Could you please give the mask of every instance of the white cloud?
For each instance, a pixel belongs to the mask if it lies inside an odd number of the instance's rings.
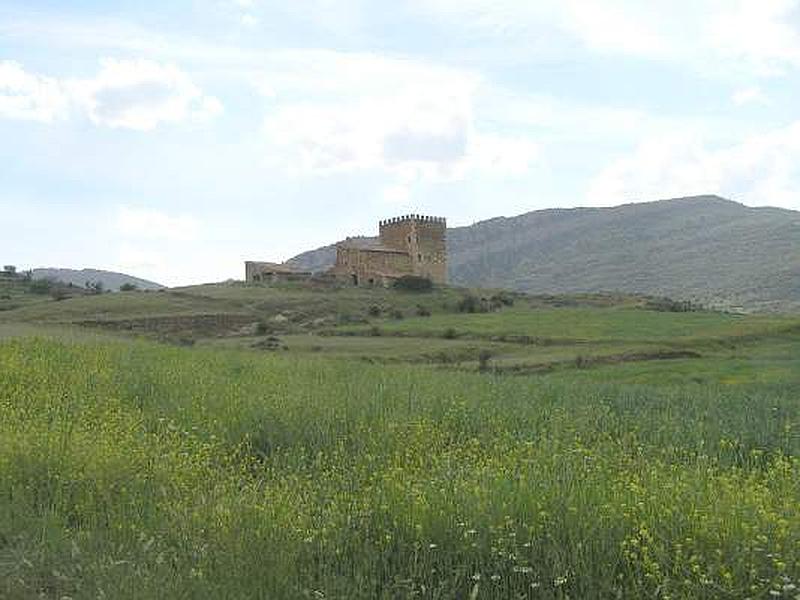
[[[590,49],[597,51],[659,58],[664,57],[673,51],[670,41],[659,31],[658,20],[652,18],[658,9],[649,4],[624,2],[609,0],[564,0],[558,4],[564,13],[560,18],[564,29],[577,37]]]
[[[185,215],[174,216],[158,210],[125,206],[120,206],[117,211],[115,218],[115,229],[125,237],[136,239],[152,239],[178,241],[189,241],[197,239],[201,230],[200,224],[195,218]]]
[[[767,106],[771,104],[771,101],[761,88],[756,86],[739,89],[733,94],[732,99],[733,103],[738,106],[742,106],[750,104],[754,104]]]
[[[562,55],[574,54],[578,47],[605,54],[620,54],[646,59],[666,60],[687,65],[709,75],[719,76],[745,72],[758,75],[782,74],[788,68],[800,68],[800,34],[797,15],[800,0],[673,0],[669,2],[642,2],[638,0],[461,0],[415,0],[412,4],[417,12],[426,16],[447,20],[448,25],[463,28],[471,40],[480,39],[485,47],[488,38],[496,40],[510,57],[518,60],[521,51],[535,59],[545,55],[551,47]],[[548,42],[543,45],[534,42],[543,39]]]
[[[723,57],[735,61],[744,61],[762,75],[782,74],[786,67],[800,67],[800,34],[797,29],[796,14],[792,25],[792,16],[800,6],[798,0],[741,0],[726,6],[726,10],[715,15],[708,28],[708,36],[712,48]]]
[[[251,27],[256,27],[259,23],[259,19],[254,15],[249,13],[245,13],[240,16],[240,22],[243,26],[253,28]]]
[[[222,106],[218,99],[205,95],[191,80],[188,75],[173,65],[164,65],[150,60],[124,60],[106,59],[101,62],[101,69],[97,76],[90,80],[71,81],[70,86],[73,95],[95,124],[118,128],[125,128],[145,131],[155,129],[160,123],[190,120],[200,120],[215,116],[222,111]]]
[[[418,179],[459,179],[469,171],[480,170],[508,175],[520,174],[538,152],[535,143],[520,136],[512,137],[483,134],[474,115],[475,96],[483,81],[473,73],[419,62],[386,58],[373,55],[314,52],[297,52],[279,56],[268,76],[255,80],[256,86],[269,97],[273,106],[265,122],[265,133],[274,146],[273,160],[295,173],[325,173],[371,169],[382,169],[402,179],[405,184]],[[313,96],[313,101],[293,101]]]
[[[722,147],[713,147],[697,136],[681,134],[674,134],[646,141],[631,155],[618,160],[601,172],[589,185],[587,199],[591,205],[610,205],[633,201],[711,193],[730,197],[755,205],[771,205],[800,210],[800,120],[782,129],[748,137],[734,144]]]
[[[68,98],[61,84],[56,79],[28,73],[24,70],[20,64],[12,61],[0,61],[0,117],[23,120],[30,120],[44,122],[50,122],[62,116],[66,112],[68,104]]]
[[[147,60],[124,60],[106,59],[101,61],[101,70],[94,78],[64,80],[30,73],[17,63],[9,61],[0,62],[0,117],[35,120],[46,122],[68,117],[71,112],[83,112],[97,125],[146,131],[154,129],[161,123],[208,119],[222,113],[222,105],[217,98],[203,94],[187,75],[175,66]]]

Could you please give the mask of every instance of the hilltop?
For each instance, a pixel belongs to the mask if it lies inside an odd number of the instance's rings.
[[[610,291],[668,296],[726,308],[739,307],[751,310],[797,310],[800,306],[800,212],[775,208],[752,208],[715,196],[699,196],[603,208],[546,209],[508,218],[502,217],[448,230],[449,274],[452,284],[513,289],[526,292],[547,294]],[[328,246],[299,255],[287,262],[303,269],[320,270],[334,264],[335,246]]]
[[[32,279],[51,279],[80,287],[85,286],[87,282],[95,283],[100,282],[105,290],[118,291],[122,285],[128,284],[133,285],[140,289],[154,290],[164,288],[161,284],[122,273],[93,269],[83,269],[79,270],[60,268],[37,268],[32,270]]]

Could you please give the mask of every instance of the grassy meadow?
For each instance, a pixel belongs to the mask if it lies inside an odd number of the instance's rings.
[[[800,317],[650,311],[636,299],[540,299],[523,297],[489,314],[457,313],[457,289],[421,297],[389,291],[337,291],[205,286],[176,292],[106,295],[47,302],[40,299],[0,312],[0,598],[316,598],[675,598],[797,598],[800,594]],[[192,344],[146,329],[116,327],[121,319],[204,314],[251,315],[255,327],[182,331]]]

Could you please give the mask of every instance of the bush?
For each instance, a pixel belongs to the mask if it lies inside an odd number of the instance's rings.
[[[401,310],[397,309],[396,309],[391,312],[391,317],[396,320],[400,320],[404,319],[404,314]]]
[[[271,329],[268,323],[263,321],[259,321],[256,326],[256,335],[265,335],[270,333]]]
[[[424,292],[432,290],[433,286],[433,282],[429,278],[411,275],[408,275],[401,277],[394,281],[393,286],[396,289],[409,291]]]
[[[127,292],[136,291],[139,289],[137,285],[132,283],[125,283],[120,286],[119,290],[122,292]]]
[[[417,305],[416,310],[416,315],[422,317],[430,317],[431,315],[431,310],[426,307],[422,305]]]
[[[86,281],[85,286],[86,290],[93,294],[102,294],[104,291],[104,285],[102,281]]]
[[[703,311],[702,307],[690,301],[679,301],[668,298],[651,298],[646,302],[645,307],[646,309],[660,312],[671,312],[682,313]]]
[[[503,291],[495,294],[490,298],[490,302],[492,310],[496,310],[505,307],[512,307],[514,304],[514,298],[512,294],[508,292]]]
[[[31,293],[45,295],[50,294],[53,289],[55,285],[55,280],[48,278],[41,279],[36,279],[31,281],[28,287],[28,289]]]
[[[488,312],[488,310],[485,299],[479,298],[471,294],[463,296],[462,300],[458,303],[458,311],[464,313],[483,313]]]
[[[443,339],[447,339],[450,340],[455,339],[458,337],[458,333],[456,329],[452,328],[449,328],[444,331],[442,335]]]
[[[483,372],[488,370],[490,365],[490,360],[492,356],[492,352],[486,349],[481,349],[478,356],[479,366],[479,370]]]
[[[380,317],[382,313],[382,310],[380,306],[376,305],[373,305],[369,307],[368,311],[367,311],[369,316],[375,318]]]
[[[50,292],[50,296],[56,301],[61,301],[69,298],[70,294],[62,287],[54,286]]]

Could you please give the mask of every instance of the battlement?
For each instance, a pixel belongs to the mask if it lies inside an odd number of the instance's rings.
[[[411,215],[406,215],[385,220],[379,222],[380,227],[387,227],[387,226],[404,224],[413,222],[434,224],[446,226],[446,219],[439,217],[420,215],[413,214]]]

